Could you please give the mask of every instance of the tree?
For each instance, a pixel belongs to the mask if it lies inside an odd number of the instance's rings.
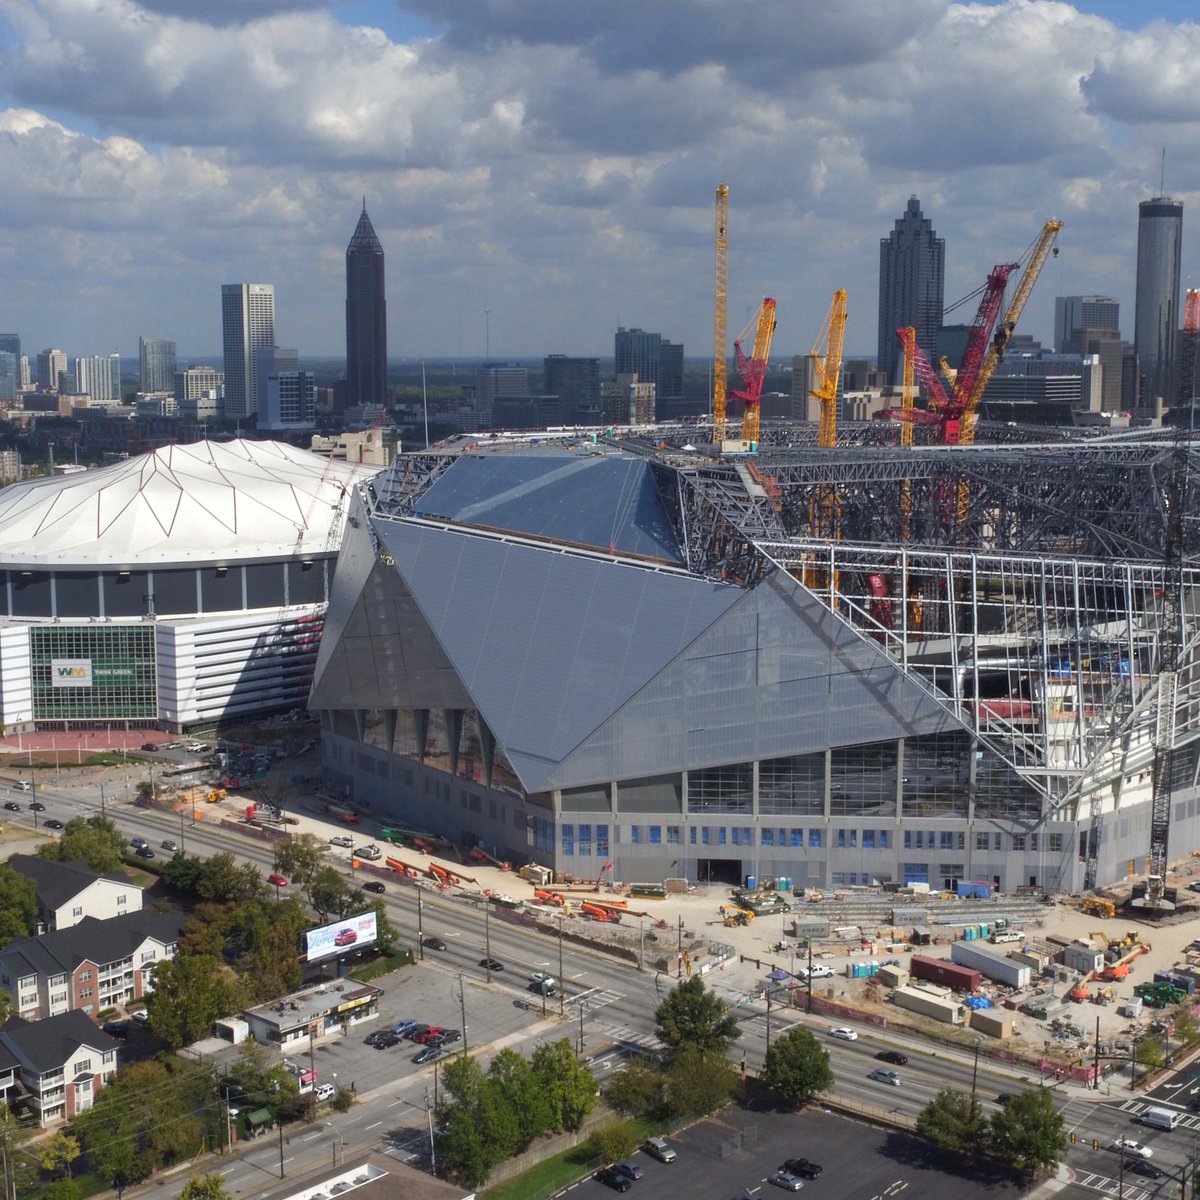
[[[922,1110],[917,1118],[916,1133],[949,1155],[970,1157],[987,1152],[988,1145],[988,1127],[978,1098],[949,1088],[943,1088]]]
[[[488,1081],[497,1100],[516,1115],[518,1128],[515,1150],[522,1150],[550,1127],[552,1120],[550,1100],[537,1085],[530,1062],[512,1049],[506,1048],[497,1053],[488,1067]]]
[[[80,1184],[74,1179],[64,1176],[54,1180],[38,1193],[39,1200],[79,1200],[82,1190]]]
[[[306,888],[319,869],[325,865],[326,844],[312,834],[287,835],[275,843],[275,868],[299,888]]]
[[[37,852],[40,857],[57,861],[85,860],[91,869],[99,873],[112,873],[121,867],[127,844],[127,838],[108,817],[95,816],[87,818],[76,817],[68,821],[57,841],[40,846]]]
[[[53,1176],[71,1176],[71,1165],[81,1154],[80,1142],[65,1131],[59,1131],[35,1145],[34,1152],[43,1170]]]
[[[706,987],[698,975],[680,982],[660,1003],[655,1014],[658,1035],[672,1054],[685,1047],[725,1054],[739,1035],[739,1026],[718,996]]]
[[[807,1028],[795,1027],[778,1037],[767,1050],[762,1080],[766,1087],[782,1101],[795,1105],[803,1104],[833,1085],[834,1077],[829,1062],[829,1054]]]
[[[450,1099],[437,1107],[439,1156],[464,1184],[474,1189],[483,1183],[494,1166],[511,1155],[516,1145],[518,1134],[517,1115],[503,1104],[498,1091],[473,1059],[462,1056],[448,1063],[443,1072],[443,1084]]]
[[[176,957],[159,963],[154,972],[154,988],[147,1000],[151,1029],[175,1049],[210,1034],[214,1021],[228,1015],[239,1007],[237,988],[222,960],[206,955],[189,955],[181,953]]]
[[[1200,1024],[1187,1004],[1179,1006],[1173,1013],[1172,1018],[1174,1026],[1174,1036],[1185,1046],[1191,1045],[1200,1039]]]
[[[625,1116],[650,1116],[663,1111],[665,1103],[665,1078],[661,1069],[648,1063],[635,1061],[626,1066],[607,1081],[603,1089],[603,1097],[607,1105],[615,1111]]]
[[[635,1150],[639,1141],[638,1130],[634,1123],[627,1119],[611,1120],[595,1130],[589,1139],[589,1145],[594,1155],[604,1162],[609,1163],[625,1158]]]
[[[326,865],[318,869],[313,875],[306,888],[307,899],[325,923],[333,919],[340,919],[352,914],[361,903],[360,894],[352,888],[334,867]]]
[[[376,920],[377,934],[376,947],[382,954],[387,955],[392,953],[400,939],[399,931],[389,918],[386,905],[380,900],[373,900],[365,911],[373,910],[376,914]]]
[[[269,1107],[282,1119],[290,1119],[300,1116],[307,1108],[306,1097],[300,1094],[297,1082],[281,1062],[271,1063],[265,1051],[255,1040],[244,1042],[238,1057],[221,1083],[229,1095],[239,1097],[249,1109]]]
[[[1050,1089],[1030,1088],[1014,1096],[991,1118],[990,1127],[992,1152],[1027,1175],[1055,1168],[1062,1159],[1066,1146],[1064,1117],[1055,1109]]]
[[[670,1111],[681,1116],[702,1116],[716,1111],[731,1100],[739,1089],[740,1082],[738,1072],[721,1052],[685,1044],[674,1053],[666,1071],[666,1101]]]
[[[21,874],[8,864],[0,864],[0,945],[4,945],[11,941],[30,936],[37,932],[38,910],[36,884],[34,880]]]
[[[218,1173],[209,1173],[202,1177],[198,1176],[192,1176],[181,1191],[179,1200],[231,1200],[228,1192],[225,1188],[222,1175]]]
[[[533,1083],[546,1095],[549,1104],[550,1128],[557,1132],[578,1130],[597,1102],[597,1088],[591,1073],[576,1059],[571,1043],[567,1038],[554,1043],[538,1045],[533,1054],[531,1062]]]
[[[1135,1044],[1134,1055],[1134,1061],[1153,1070],[1162,1067],[1165,1062],[1165,1055],[1163,1047],[1159,1039],[1153,1036],[1146,1036]]]
[[[242,903],[265,895],[265,886],[258,870],[252,863],[239,863],[231,852],[220,852],[205,860],[197,881],[196,892],[202,899],[225,903]]]
[[[204,863],[198,856],[189,855],[182,851],[178,851],[166,862],[160,878],[169,886],[183,893],[196,894]]]

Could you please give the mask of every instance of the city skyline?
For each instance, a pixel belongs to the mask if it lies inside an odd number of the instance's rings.
[[[1049,343],[1055,295],[1107,294],[1134,313],[1138,203],[1160,192],[1161,150],[1166,147],[1165,192],[1189,206],[1200,192],[1187,65],[1200,49],[1200,31],[1177,0],[1126,6],[1111,0],[965,5],[925,0],[894,10],[847,0],[827,11],[783,10],[748,22],[701,0],[664,0],[663,7],[526,3],[314,0],[195,0],[182,20],[165,0],[126,0],[84,11],[67,0],[11,0],[0,19],[0,163],[23,184],[6,195],[0,245],[14,288],[0,315],[26,347],[67,346],[74,354],[115,347],[130,358],[142,333],[176,341],[185,357],[220,353],[221,322],[208,297],[228,278],[273,280],[288,341],[304,355],[332,357],[342,351],[345,234],[363,201],[405,287],[388,298],[390,355],[482,358],[489,324],[492,357],[603,354],[616,326],[660,329],[697,351],[711,339],[712,194],[719,181],[730,184],[730,341],[767,294],[778,299],[777,349],[784,354],[812,346],[833,289],[849,289],[848,353],[868,353],[876,344],[878,243],[914,192],[946,246],[946,302],[973,291],[994,263],[1018,258],[1048,216],[1064,220],[1059,257],[1036,291],[1021,328]],[[1182,269],[1185,283],[1194,259],[1185,227]],[[663,26],[687,32],[663,41]]]

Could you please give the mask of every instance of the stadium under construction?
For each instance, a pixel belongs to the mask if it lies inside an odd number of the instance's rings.
[[[1147,873],[1156,746],[1171,737],[1170,858],[1181,859],[1200,843],[1195,530],[1176,520],[1177,554],[1166,555],[1173,516],[1200,511],[1198,449],[1164,430],[1040,442],[1013,428],[979,426],[976,445],[900,445],[895,423],[842,427],[835,447],[815,446],[812,426],[765,425],[757,455],[721,455],[708,445],[712,426],[455,442],[401,459],[357,488],[332,590],[310,703],[322,713],[326,781],[383,813],[515,862],[537,861],[579,878],[596,877],[608,862],[625,882],[790,877],[801,887],[924,882],[941,889],[969,879],[1071,892]],[[1178,669],[1160,686],[1164,626],[1177,624]]]

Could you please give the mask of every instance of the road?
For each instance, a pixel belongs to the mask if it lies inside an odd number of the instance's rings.
[[[600,1081],[633,1053],[657,1050],[652,1013],[674,979],[492,917],[485,926],[483,909],[421,889],[421,931],[445,939],[445,952],[427,951],[416,972],[383,981],[400,1013],[406,995],[450,995],[462,978],[472,1050],[486,1060],[503,1044],[528,1054],[539,1041],[570,1037]],[[898,1088],[869,1079],[881,1050],[895,1048],[887,1032],[858,1026],[858,1040],[844,1043],[828,1036],[831,1021],[752,1001],[754,981],[733,968],[707,977],[741,1022],[740,1050],[749,1069],[759,1068],[771,1040],[798,1022],[814,1030],[829,1051],[839,1097],[868,1110],[914,1117],[940,1089],[977,1090],[986,1111],[995,1111],[998,1096],[1040,1081],[982,1057],[976,1065],[971,1054],[906,1039],[907,1065],[893,1067],[903,1080]],[[405,1160],[428,1160],[428,1110],[436,1080],[432,1068],[399,1067],[400,1060],[366,1051],[356,1038],[324,1049],[341,1080],[354,1079],[359,1101],[350,1111],[284,1136],[283,1167],[289,1174],[370,1145]],[[1200,1091],[1200,1069],[1188,1071],[1156,1089],[1153,1103],[1174,1105],[1186,1114],[1176,1131],[1153,1130],[1135,1122],[1148,1101],[1122,1093],[1107,1099],[1056,1089],[1055,1098],[1076,1138],[1067,1155],[1079,1188],[1137,1200],[1173,1199],[1172,1179],[1150,1180],[1122,1170],[1120,1156],[1106,1148],[1117,1137],[1132,1137],[1152,1148],[1154,1164],[1177,1175],[1190,1157],[1199,1158],[1200,1118],[1186,1107]],[[126,834],[146,837],[154,847],[168,837],[201,856],[225,849],[267,871],[272,867],[271,846],[210,825],[183,823],[173,816],[117,803],[105,811]],[[280,1146],[266,1137],[220,1168],[232,1194],[253,1195],[270,1190],[280,1171]],[[47,785],[37,793],[47,810],[39,816],[65,819],[99,812],[99,795],[86,788]],[[391,917],[407,940],[417,941],[417,888],[391,883],[383,897]],[[545,970],[566,981],[565,995],[542,1001],[523,987],[530,971]],[[507,968],[487,982],[480,962],[486,947]],[[184,1180],[165,1180],[155,1191],[166,1196],[178,1195]],[[343,850],[334,859],[350,873],[349,855]],[[34,814],[23,811],[16,820],[31,820]]]

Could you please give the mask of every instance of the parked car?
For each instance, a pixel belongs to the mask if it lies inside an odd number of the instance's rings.
[[[768,1182],[783,1189],[795,1192],[801,1190],[804,1182],[798,1177],[786,1171],[776,1171],[768,1176]]]
[[[314,1091],[315,1099],[318,1103],[334,1099],[337,1090],[335,1085],[331,1083],[318,1084]]]
[[[420,1036],[427,1032],[431,1027],[427,1024],[421,1024],[417,1023],[412,1025],[403,1035],[410,1040],[416,1042]]]
[[[908,1056],[896,1050],[885,1050],[875,1054],[877,1059],[900,1066],[905,1066],[908,1062]]]
[[[894,1071],[879,1068],[871,1071],[868,1076],[872,1080],[892,1086],[900,1087],[902,1083],[902,1079],[900,1075]]]
[[[614,1164],[613,1169],[633,1181],[640,1180],[645,1174],[644,1169],[632,1161],[628,1160]]]
[[[330,845],[347,848],[353,847],[353,839],[348,835],[339,835],[329,838]]]
[[[400,1040],[400,1036],[399,1032],[392,1030],[382,1029],[373,1031],[364,1038],[364,1044],[379,1048],[379,1043],[390,1039],[394,1039],[391,1044],[394,1044]]]
[[[118,1021],[105,1023],[102,1027],[104,1032],[117,1039],[124,1040],[129,1036],[130,1028],[126,1023]]]
[[[136,850],[150,845],[144,837],[136,836],[130,839],[130,846]]]
[[[834,977],[835,973],[833,967],[822,963],[818,963],[813,965],[808,975],[810,979],[829,978]]]
[[[371,1044],[377,1049],[387,1049],[400,1043],[403,1040],[397,1035],[393,1034],[388,1031],[380,1031],[378,1034],[374,1035]]]
[[[442,1051],[439,1046],[426,1046],[417,1054],[412,1059],[413,1063],[420,1065],[428,1063],[433,1061],[441,1056]]]
[[[443,1029],[439,1035],[442,1044],[448,1044],[460,1042],[462,1036],[460,1031],[456,1029]]]
[[[1153,1157],[1153,1151],[1148,1147],[1132,1139],[1119,1138],[1113,1141],[1109,1146],[1111,1150],[1119,1152],[1126,1156],[1135,1158],[1146,1159]]]
[[[130,1014],[132,1020],[140,1024],[146,1024],[149,1020],[149,1014],[145,1009],[141,1010],[135,1011]]]
[[[447,950],[447,943],[439,937],[433,936],[426,936],[422,938],[422,945],[427,948],[437,951],[443,951]]]
[[[32,782],[25,780],[17,780],[13,785],[14,790],[21,792],[28,792],[32,791]]]
[[[500,972],[504,970],[504,964],[495,958],[485,958],[480,960],[478,964],[480,967],[493,972]]]
[[[18,802],[12,801],[6,801],[3,806],[5,810],[17,812],[21,811],[21,806]]]
[[[146,844],[137,848],[135,852],[136,856],[143,859],[152,859],[156,857],[154,850]]]
[[[406,1019],[392,1025],[390,1031],[395,1034],[401,1036],[405,1034],[419,1023],[414,1019]]]
[[[610,1167],[605,1167],[597,1171],[594,1176],[596,1180],[616,1191],[623,1193],[629,1191],[632,1186],[632,1182],[629,1178]]]
[[[358,936],[356,930],[349,928],[344,928],[337,933],[334,938],[334,945],[340,947],[351,945],[357,941]]]
[[[415,1036],[411,1036],[410,1040],[420,1044],[427,1044],[433,1039],[446,1032],[445,1027],[433,1026],[428,1026],[421,1032]]]
[[[160,844],[163,849],[173,853],[179,850],[178,844],[173,839],[164,839]]]
[[[855,1041],[859,1038],[856,1031],[850,1028],[844,1027],[834,1027],[829,1030],[829,1036],[839,1040],[850,1041]]]
[[[277,887],[284,887],[288,886],[288,881],[286,877],[276,871],[267,876],[267,882]]]
[[[64,828],[64,823],[60,820],[53,818],[49,818],[43,821],[44,828],[59,830]]]
[[[363,884],[363,890],[380,895],[386,891],[385,885],[381,882],[372,880]]]
[[[820,1176],[823,1170],[822,1166],[802,1157],[787,1160],[779,1169],[807,1180],[814,1180]]]
[[[670,1163],[675,1161],[677,1156],[675,1151],[662,1137],[649,1137],[644,1144],[644,1150],[662,1163]]]
[[[140,746],[140,750],[143,752],[157,752],[159,748],[155,743],[145,743]]]

